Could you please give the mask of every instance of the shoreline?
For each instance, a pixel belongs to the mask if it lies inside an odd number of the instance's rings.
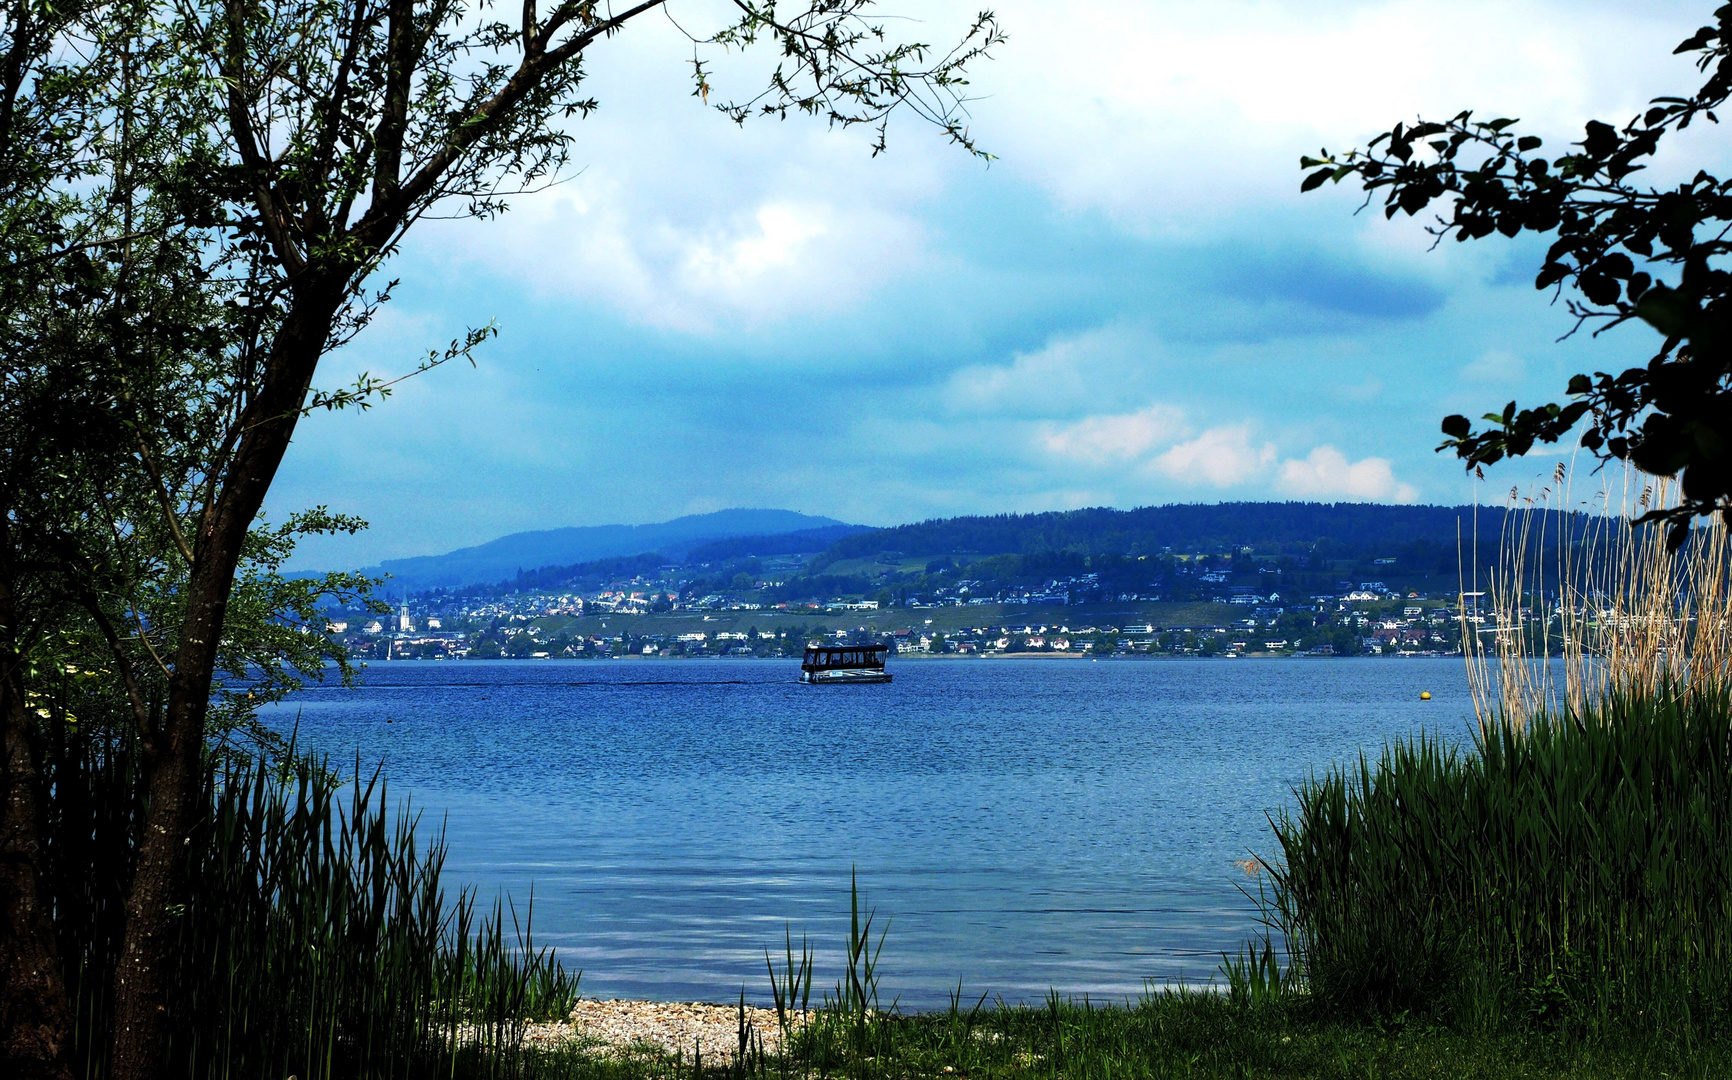
[[[529,1023],[525,1030],[526,1043],[546,1047],[572,1042],[606,1051],[608,1056],[619,1058],[645,1054],[692,1055],[695,1051],[729,1062],[737,1055],[741,1004],[579,998],[567,1020]],[[743,1011],[764,1051],[774,1053],[781,1047],[781,1030],[774,1010],[746,1004]]]
[[[1234,654],[1201,655],[1143,654],[1092,656],[1086,653],[1022,652],[993,652],[987,653],[934,655],[921,653],[896,654],[888,659],[893,663],[914,662],[986,661],[1007,659],[1028,660],[1081,660],[1119,662],[1167,662],[1233,660],[1378,661],[1440,659],[1461,660],[1461,652],[1425,652],[1399,653],[1392,655],[1325,656],[1306,653],[1280,653],[1258,652]],[[364,666],[405,663],[448,664],[475,663],[499,663],[532,664],[559,663],[577,664],[602,662],[669,663],[695,661],[756,662],[773,661],[798,664],[799,657],[682,656],[626,654],[606,657],[452,657],[361,659],[356,662]]]

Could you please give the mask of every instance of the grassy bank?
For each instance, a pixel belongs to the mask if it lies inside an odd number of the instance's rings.
[[[1140,1080],[1144,1078],[1290,1078],[1300,1080],[1570,1078],[1613,1080],[1666,1077],[1707,1078],[1732,1075],[1732,1047],[1724,1043],[1691,1046],[1582,1039],[1557,1033],[1469,1034],[1414,1023],[1332,1024],[1298,1010],[1241,1008],[1215,995],[1159,995],[1129,1007],[1107,1008],[1072,1000],[1035,1008],[986,1009],[974,1018],[941,1014],[891,1018],[878,1025],[869,1054],[818,1061],[810,1057],[752,1059],[744,1070],[707,1052],[696,1065],[690,1055],[639,1054],[620,1059],[578,1049],[538,1052],[533,1075],[604,1080],[781,1080],[786,1077],[1006,1080]]]
[[[1296,811],[1275,821],[1281,857],[1274,868],[1276,916],[1301,964],[1308,991],[1340,1016],[1414,1014],[1477,1029],[1516,1025],[1702,1037],[1732,1022],[1732,701],[1724,691],[1664,688],[1654,693],[1617,691],[1581,712],[1530,717],[1520,729],[1507,722],[1487,727],[1465,755],[1426,741],[1391,746],[1375,764],[1364,762],[1300,786]]]
[[[576,979],[532,943],[526,912],[499,905],[484,911],[468,893],[448,897],[441,882],[445,848],[439,835],[428,836],[406,803],[393,805],[377,772],[340,781],[325,762],[290,753],[285,759],[210,757],[203,796],[211,811],[187,843],[185,902],[170,910],[176,963],[168,973],[168,1056],[161,1075],[186,1078],[271,1077],[330,1078],[518,1075],[528,1066],[521,1043],[525,1021],[567,1015],[577,992]],[[46,761],[55,796],[48,849],[55,922],[76,1024],[71,1057],[75,1075],[98,1079],[107,1075],[122,911],[126,894],[121,873],[137,843],[141,815],[137,747],[125,738],[93,734],[83,725],[53,725]]]
[[[743,1007],[734,1044],[674,1052],[575,1045],[537,1051],[526,1063],[534,1076],[617,1080],[897,1080],[963,1078],[1003,1080],[1101,1080],[1179,1077],[1360,1078],[1556,1078],[1718,1077],[1732,1074],[1732,1042],[1724,1022],[1721,927],[1706,929],[1688,914],[1727,895],[1715,870],[1727,857],[1691,843],[1706,821],[1723,816],[1694,799],[1695,815],[1681,819],[1674,808],[1620,806],[1608,822],[1652,822],[1649,839],[1712,863],[1700,882],[1666,862],[1643,887],[1632,888],[1626,875],[1592,876],[1562,850],[1555,866],[1536,865],[1527,886],[1507,876],[1534,852],[1496,831],[1513,823],[1543,833],[1563,820],[1593,818],[1605,801],[1544,816],[1517,800],[1468,802],[1458,816],[1479,820],[1510,861],[1500,868],[1495,855],[1456,880],[1417,873],[1394,888],[1376,889],[1394,867],[1376,857],[1394,852],[1413,858],[1437,838],[1411,828],[1406,851],[1386,829],[1413,816],[1391,796],[1417,760],[1458,787],[1475,766],[1482,776],[1522,779],[1540,802],[1566,803],[1580,792],[1557,790],[1556,764],[1580,765],[1591,752],[1636,748],[1621,764],[1652,769],[1638,781],[1602,774],[1612,801],[1657,789],[1718,789],[1664,768],[1727,730],[1725,699],[1697,698],[1695,715],[1659,710],[1599,727],[1556,725],[1481,745],[1474,758],[1453,759],[1394,746],[1365,778],[1371,798],[1347,797],[1360,824],[1336,850],[1358,865],[1329,864],[1342,888],[1322,894],[1300,888],[1318,870],[1315,854],[1276,870],[1268,913],[1285,927],[1296,954],[1286,967],[1269,942],[1222,959],[1220,990],[1152,989],[1136,1002],[1106,1003],[1050,995],[1044,1006],[1013,1006],[955,994],[947,1011],[905,1016],[879,998],[878,985],[884,938],[856,897],[843,974],[811,1011],[812,952],[790,947],[768,973],[779,1028],[767,1042],[748,1023]],[[1340,772],[1304,786],[1298,815],[1276,827],[1291,856],[1295,840],[1317,843],[1342,820],[1330,801],[1345,790]],[[1396,966],[1420,971],[1433,998],[1394,999],[1387,975]],[[1606,843],[1605,863],[1631,854],[1629,833]],[[1696,757],[1688,762],[1725,776],[1725,761]],[[1461,886],[1481,904],[1464,908]],[[1526,949],[1509,949],[1512,933]]]

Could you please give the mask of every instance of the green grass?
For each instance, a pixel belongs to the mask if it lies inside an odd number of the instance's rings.
[[[1579,1078],[1589,1080],[1732,1076],[1732,1043],[1697,1045],[1578,1038],[1559,1032],[1468,1034],[1415,1022],[1337,1023],[1319,1019],[1308,1006],[1246,1007],[1217,994],[1169,992],[1113,1007],[1077,1000],[1053,1000],[1043,1007],[985,1007],[972,1016],[969,1001],[954,1012],[884,1017],[871,1021],[862,1054],[845,1053],[835,1033],[827,1053],[806,1040],[787,1058],[752,1056],[744,1069],[706,1055],[698,1068],[689,1055],[636,1056],[622,1062],[580,1048],[538,1052],[529,1064],[529,1075],[574,1080],[779,1080],[830,1078],[838,1080],[1117,1080],[1193,1077],[1364,1080],[1368,1078]]]
[[[1390,745],[1374,765],[1366,760],[1300,785],[1296,810],[1274,822],[1281,858],[1273,861],[1272,917],[1288,938],[1309,991],[1330,1012],[1347,1018],[1416,1014],[1470,1030],[1518,1027],[1699,1039],[1732,1023],[1732,701],[1722,689],[1665,689],[1654,695],[1613,694],[1580,715],[1534,717],[1520,730],[1508,723],[1492,726],[1463,754],[1424,739]]]
[[[520,1042],[525,1021],[569,1014],[577,980],[533,944],[527,912],[500,905],[481,911],[469,894],[447,897],[441,884],[443,841],[426,837],[407,805],[393,806],[376,772],[340,782],[322,762],[291,754],[285,761],[208,762],[205,797],[211,810],[187,844],[189,888],[174,912],[174,965],[168,977],[169,1052],[163,1075],[193,1078],[264,1077],[337,1078],[518,1075],[524,1066]],[[139,824],[137,752],[125,739],[91,736],[82,726],[60,728],[47,756],[54,795],[48,851],[56,920],[76,1015],[74,1070],[80,1076],[102,1078],[112,1031],[112,985],[127,886],[123,875]]]
[[[1106,1003],[1050,995],[1044,1006],[1008,1005],[953,993],[949,1010],[907,1016],[881,1001],[878,987],[885,936],[854,892],[844,971],[809,1014],[814,953],[787,940],[782,958],[765,960],[785,1053],[769,1053],[742,1013],[735,1047],[714,1047],[705,1057],[635,1052],[622,1060],[583,1046],[539,1051],[525,1059],[526,1076],[575,1080],[1107,1080],[1207,1077],[1359,1080],[1363,1078],[1601,1078],[1712,1077],[1732,1076],[1732,1042],[1724,1034],[1683,1028],[1634,1030],[1627,1026],[1537,1025],[1526,1015],[1465,1029],[1417,1019],[1410,1013],[1343,1020],[1340,1009],[1313,997],[1269,945],[1223,959],[1221,990],[1152,989],[1135,1002]]]

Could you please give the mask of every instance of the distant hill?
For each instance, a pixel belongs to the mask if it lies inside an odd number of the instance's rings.
[[[1238,502],[939,519],[846,535],[765,590],[744,591],[735,583],[742,571],[757,579],[754,545],[731,541],[698,549],[665,575],[689,592],[771,604],[869,598],[898,603],[939,598],[1062,595],[1068,603],[1137,601],[1216,602],[1259,592],[1308,596],[1374,582],[1391,589],[1437,591],[1459,585],[1463,559],[1494,557],[1509,511],[1502,507],[1403,506],[1354,503]],[[1546,525],[1546,544],[1556,545],[1560,523],[1554,518]],[[1568,531],[1579,535],[1589,520],[1574,514]],[[1529,557],[1540,556],[1537,534]]]
[[[689,551],[704,544],[739,537],[765,538],[828,529],[860,529],[835,519],[776,509],[730,509],[653,524],[574,527],[516,533],[483,544],[438,555],[389,560],[368,571],[390,573],[389,591],[452,587],[512,580],[521,572],[655,552],[672,561],[683,560]],[[825,544],[844,534],[838,533],[825,537]],[[822,544],[801,550],[821,550]]]
[[[900,580],[910,588],[934,588],[949,568],[968,567],[968,577],[1012,583],[1079,572],[1095,556],[1129,559],[1173,553],[1223,553],[1249,547],[1259,556],[1298,557],[1321,574],[1330,561],[1362,561],[1366,568],[1400,565],[1401,574],[1454,572],[1457,530],[1471,544],[1475,508],[1352,503],[1238,502],[947,518],[879,529],[784,510],[736,509],[637,526],[615,525],[523,532],[443,555],[391,560],[371,570],[392,574],[387,592],[482,586],[510,591],[561,588],[575,581],[647,574],[672,562],[685,565],[669,574],[703,590],[722,591],[756,558],[795,554],[814,556],[777,592],[776,600],[868,591]],[[1506,512],[1501,506],[1478,509],[1479,552],[1495,552]],[[928,562],[927,574],[886,571],[884,563]],[[1108,578],[1146,576],[1141,567],[1109,569]]]
[[[500,582],[501,591],[557,590],[568,587],[593,587],[609,581],[652,573],[672,562],[685,562],[697,572],[709,564],[777,555],[810,554],[821,552],[838,540],[850,535],[871,531],[867,526],[841,524],[787,533],[737,537],[707,542],[687,550],[682,560],[658,551],[623,557],[615,557],[569,565],[546,566],[518,573],[514,580]]]
[[[813,572],[831,563],[894,551],[902,558],[1007,554],[1034,555],[1051,553],[1139,555],[1173,552],[1203,552],[1248,546],[1271,546],[1284,551],[1318,546],[1320,554],[1348,555],[1422,542],[1454,546],[1459,521],[1464,539],[1472,535],[1473,507],[1414,506],[1355,503],[1239,502],[1211,504],[1178,504],[1123,510],[1096,508],[1062,512],[939,519],[857,534],[839,540],[812,564]],[[1488,542],[1495,549],[1504,509],[1481,507],[1478,516],[1482,550]]]
[[[852,525],[836,525],[780,534],[737,537],[710,542],[688,550],[684,561],[691,563],[705,563],[744,558],[819,553],[846,537],[876,531],[866,526]]]

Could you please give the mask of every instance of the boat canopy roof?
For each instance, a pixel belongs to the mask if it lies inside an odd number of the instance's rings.
[[[851,646],[807,646],[802,670],[836,669],[883,669],[888,646],[882,645],[855,645]]]
[[[806,652],[810,654],[835,654],[851,652],[887,652],[889,647],[881,644],[871,644],[867,645],[825,646],[807,646]]]

